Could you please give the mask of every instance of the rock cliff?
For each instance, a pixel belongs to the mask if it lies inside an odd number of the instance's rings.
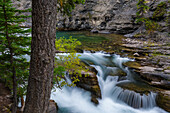
[[[85,4],[78,4],[72,12],[70,17],[62,14],[60,13],[57,14],[57,25],[56,25],[59,30],[89,30],[93,32],[104,33],[128,34],[127,37],[131,37],[135,35],[140,32],[145,31],[144,27],[143,26],[142,28],[140,24],[135,23],[136,17],[137,8],[136,3],[137,5],[137,0],[86,0]],[[170,2],[167,0],[146,0],[150,2],[147,4],[150,8],[149,12],[147,13],[146,17],[154,17],[155,21],[161,26],[161,30],[158,32],[155,33],[160,35],[158,36],[160,37],[167,37],[170,29],[170,23],[169,25],[170,20],[169,16],[170,8]],[[22,9],[31,8],[32,0],[11,0],[14,2],[14,6],[20,9]],[[165,2],[166,6],[165,10],[163,9],[158,8],[158,6],[161,2]],[[30,26],[31,24],[31,18],[28,18],[27,21],[26,26]],[[30,13],[26,13],[26,15],[30,15]]]
[[[125,34],[130,33],[136,30],[139,26],[140,25],[135,24],[135,18],[137,9],[136,6],[136,0],[86,0],[85,4],[83,5],[81,4],[76,7],[74,11],[73,9],[72,15],[71,17],[65,16],[64,17],[59,14],[58,15],[57,21],[58,21],[57,27],[60,29],[64,29],[83,30],[92,30],[93,32],[110,33],[108,32],[112,33]]]
[[[74,9],[71,15],[73,15],[71,17],[65,16],[62,15],[58,13],[57,19],[58,23],[57,25],[58,29],[73,30],[91,30],[92,32],[107,33],[112,33],[123,34],[134,33],[133,35],[139,32],[144,29],[140,27],[141,25],[135,23],[136,17],[137,8],[136,3],[137,5],[137,0],[86,0],[85,4],[81,4],[76,6],[75,11]],[[155,19],[162,28],[161,32],[168,32],[168,27],[166,21],[165,21],[168,16],[169,9],[169,2],[166,0],[155,0],[151,1],[147,4],[150,8],[149,12],[147,13],[146,17],[150,17],[154,16]],[[161,2],[165,2],[167,5],[165,11],[165,12],[158,11],[157,7]],[[155,11],[160,12],[160,17],[155,16]]]

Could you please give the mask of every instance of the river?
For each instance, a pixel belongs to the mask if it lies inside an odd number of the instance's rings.
[[[59,113],[168,113],[157,106],[155,101],[156,95],[156,93],[150,91],[148,94],[144,94],[138,93],[137,92],[122,88],[117,86],[117,84],[130,82],[142,84],[142,82],[137,80],[134,76],[135,76],[132,72],[132,71],[122,65],[122,63],[132,60],[133,59],[123,58],[118,55],[114,54],[107,54],[103,52],[89,53],[91,52],[85,52],[83,53],[78,53],[81,55],[80,58],[81,60],[89,62],[93,62],[93,67],[98,71],[97,76],[100,88],[101,89],[102,99],[98,99],[99,103],[100,104],[96,105],[95,104],[91,102],[91,97],[89,92],[77,87],[70,87],[66,86],[61,89],[57,88],[53,91],[51,95],[51,99],[55,100],[57,103],[59,107]],[[116,67],[122,70],[127,74],[126,79],[122,80],[118,80],[120,76],[109,76],[107,72],[109,68],[112,72],[116,71]],[[114,65],[108,65],[108,63],[112,64]]]

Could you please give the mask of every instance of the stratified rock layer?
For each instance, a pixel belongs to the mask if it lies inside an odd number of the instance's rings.
[[[93,33],[94,32],[105,33],[110,33],[110,32],[114,33],[118,33],[125,34],[132,32],[138,28],[140,26],[136,24],[135,25],[135,21],[136,9],[137,11],[136,5],[137,1],[135,0],[86,0],[85,4],[76,6],[75,10],[73,10],[72,15],[71,17],[64,17],[59,14],[58,15],[57,21],[58,21],[57,27],[60,29],[68,29],[83,30],[87,30],[91,29]]]

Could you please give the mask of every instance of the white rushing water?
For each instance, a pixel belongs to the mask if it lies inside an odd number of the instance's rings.
[[[131,59],[125,58],[121,58],[120,56],[116,55],[112,55],[101,53],[103,52],[93,53],[86,52],[82,54],[81,53],[80,59],[87,63],[90,62],[94,62],[91,66],[95,67],[98,72],[97,76],[100,88],[101,89],[102,99],[98,99],[99,103],[98,105],[93,104],[91,101],[91,97],[90,92],[84,90],[77,87],[68,87],[66,86],[61,89],[57,88],[53,91],[51,95],[51,99],[55,100],[57,103],[59,107],[59,113],[166,113],[165,111],[156,106],[155,100],[156,94],[151,92],[147,95],[144,94],[142,95],[133,91],[125,90],[121,88],[116,86],[117,83],[124,82],[128,82],[133,81],[131,74],[128,69],[123,67],[121,63],[129,61]],[[108,76],[108,70],[110,70],[114,73],[118,67],[120,69],[127,73],[127,80],[124,80],[119,82],[118,80],[118,76]],[[133,106],[140,109],[136,109],[130,106]]]

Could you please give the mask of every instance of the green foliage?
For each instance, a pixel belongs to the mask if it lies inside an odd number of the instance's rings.
[[[149,20],[145,21],[146,30],[148,31],[148,34],[152,34],[154,31],[159,30],[160,27],[159,24],[153,21],[148,19]]]
[[[160,29],[160,27],[158,23],[154,21],[149,18],[144,17],[144,14],[148,12],[150,8],[149,7],[148,5],[147,7],[147,2],[144,0],[138,0],[137,7],[138,10],[136,14],[137,14],[136,24],[137,23],[141,23],[145,25],[146,29],[148,34],[152,37],[152,35],[154,32],[155,31]],[[159,14],[161,15],[156,14],[158,13],[158,9],[159,11],[161,7],[165,5],[164,2],[161,2],[157,7],[157,8],[152,17],[152,19],[157,17],[156,16],[160,17],[161,16],[165,14],[163,13]]]
[[[23,56],[31,54],[30,53],[30,43],[31,37],[28,36],[31,31],[30,29],[22,28],[19,25],[24,22],[25,22],[25,19],[23,19],[29,17],[21,14],[23,12],[30,11],[29,9],[27,10],[17,10],[16,8],[12,7],[12,3],[11,0],[0,0],[0,60],[0,67],[1,79],[5,81],[7,86],[12,90],[13,88],[13,75],[15,74],[16,76],[17,84],[16,86],[18,90],[18,95],[21,96],[25,94],[26,88],[26,83],[29,73],[29,63],[25,57]],[[16,15],[17,12],[17,17]]]
[[[164,16],[167,12],[166,11],[167,4],[164,2],[160,2],[157,6],[155,11],[154,12],[153,16],[151,17],[154,19],[158,20]]]
[[[146,13],[149,9],[149,7],[145,4],[148,3],[144,0],[138,0],[137,7],[138,10],[136,14],[137,14],[137,16],[141,18],[142,16],[143,18],[144,13]],[[138,17],[137,20],[139,19]]]
[[[84,4],[85,0],[58,0],[58,7],[57,7],[59,12],[62,12],[60,13],[65,14],[71,16],[71,13],[74,8],[75,8],[75,4],[81,4],[79,3]]]
[[[59,40],[58,38],[55,44],[57,50],[62,51],[68,53],[66,52],[71,52],[75,53],[76,52],[75,49],[77,46],[81,45],[81,42],[77,41],[78,40],[74,38],[74,39],[71,37],[68,38],[70,39],[65,39],[64,37],[62,38],[61,36]]]
[[[56,57],[55,64],[54,75],[58,75],[54,78],[56,78],[56,80],[58,87],[61,87],[65,85],[69,85],[71,84],[67,84],[66,79],[65,81],[65,76],[67,72],[70,76],[71,75],[72,82],[73,84],[70,85],[76,85],[74,83],[78,81],[80,80],[77,78],[81,77],[81,72],[83,71],[81,70],[86,71],[88,70],[84,68],[86,67],[81,63],[79,58],[77,58],[81,55],[77,55],[75,49],[78,46],[82,44],[76,39],[74,39],[71,37],[68,39],[67,39],[60,37],[60,38],[56,40],[56,49],[63,52],[67,53],[67,55],[59,54],[58,53]]]
[[[143,15],[149,11],[149,7],[146,5],[146,1],[144,0],[138,0],[137,7],[138,10],[136,14],[137,15],[136,22],[137,23],[141,23],[139,22],[144,23],[147,21],[148,21],[148,19],[144,17],[145,16]]]
[[[170,30],[170,11],[168,13],[167,11],[166,23],[166,27],[167,25],[169,32]],[[170,31],[169,34],[170,36]]]

